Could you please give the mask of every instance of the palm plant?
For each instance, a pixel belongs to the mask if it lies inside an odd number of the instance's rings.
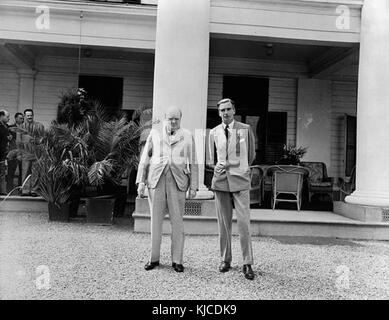
[[[27,135],[32,138],[27,142],[21,142],[17,144],[18,152],[21,152],[23,158],[34,161],[33,172],[31,177],[34,181],[37,193],[50,203],[59,206],[69,201],[74,189],[81,186],[87,182],[87,178],[88,166],[87,167],[88,152],[85,139],[80,134],[80,129],[54,123],[48,128],[38,134],[32,132],[28,132],[22,129],[18,129],[23,135]]]
[[[151,120],[143,119],[152,113],[150,109],[137,110],[129,122],[124,114],[117,119],[108,119],[101,106],[97,106],[95,114],[87,117],[85,128],[89,135],[88,142],[91,163],[88,173],[89,183],[93,186],[102,187],[105,183],[116,185],[120,184],[121,177],[126,170],[129,171],[138,166],[140,149],[140,138],[142,133],[146,130],[151,127]],[[136,117],[140,117],[139,122],[135,121]]]
[[[46,200],[59,206],[69,201],[77,190],[89,185],[96,187],[101,191],[108,185],[115,186],[119,185],[123,174],[126,170],[130,170],[136,167],[139,161],[140,145],[140,138],[142,133],[151,127],[151,109],[141,109],[136,111],[129,122],[124,115],[118,118],[110,119],[103,107],[95,100],[89,112],[84,114],[82,120],[63,122],[53,121],[49,128],[39,133],[26,131],[18,128],[23,135],[30,135],[29,143],[18,143],[18,152],[22,153],[23,157],[35,162],[32,175],[35,179],[36,192]]]

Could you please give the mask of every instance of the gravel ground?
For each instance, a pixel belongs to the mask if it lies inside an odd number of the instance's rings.
[[[149,234],[134,234],[128,225],[101,226],[74,222],[70,223],[48,222],[45,214],[0,213],[0,299],[389,299],[389,242],[330,240],[315,238],[271,238],[253,237],[253,248],[255,260],[254,270],[258,274],[254,281],[246,280],[241,272],[241,257],[238,237],[233,237],[233,269],[225,274],[218,273],[218,240],[216,236],[186,236],[185,251],[185,273],[178,274],[170,267],[170,236],[164,236],[161,251],[161,267],[147,272],[142,268],[149,255]],[[48,287],[44,287],[43,272],[49,272]]]

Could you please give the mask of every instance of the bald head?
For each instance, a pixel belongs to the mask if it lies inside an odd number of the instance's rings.
[[[174,132],[180,128],[180,124],[182,116],[182,113],[180,109],[176,107],[169,107],[166,112],[165,115],[165,119],[167,123],[167,130],[173,134]]]
[[[10,114],[6,109],[5,111],[4,109],[0,111],[0,117],[2,122],[6,124],[9,122],[10,118]]]
[[[176,107],[172,106],[174,107],[169,107],[165,113],[165,119],[169,119],[167,118],[173,114],[176,115],[178,114],[180,119],[182,116],[182,112],[180,108]]]

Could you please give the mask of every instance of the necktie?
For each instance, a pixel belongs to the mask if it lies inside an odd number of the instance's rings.
[[[228,158],[228,137],[229,139],[228,125],[226,125],[225,129],[226,141],[227,139],[226,148],[226,161]]]
[[[229,128],[227,124],[225,128],[225,133],[227,141],[228,141],[229,135],[228,128]]]

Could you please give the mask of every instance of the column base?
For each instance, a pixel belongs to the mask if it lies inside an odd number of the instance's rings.
[[[375,192],[368,192],[354,191],[351,195],[347,196],[346,195],[345,202],[347,203],[366,206],[388,207],[389,209],[389,193]]]
[[[197,191],[195,199],[201,200],[205,200],[214,199],[214,193],[207,188],[205,187],[201,188],[200,187],[198,191]]]
[[[374,206],[361,205],[357,204],[346,203],[342,201],[336,201],[332,204],[334,204],[333,212],[351,219],[360,221],[368,223],[374,223],[389,222],[389,210],[382,207]]]

